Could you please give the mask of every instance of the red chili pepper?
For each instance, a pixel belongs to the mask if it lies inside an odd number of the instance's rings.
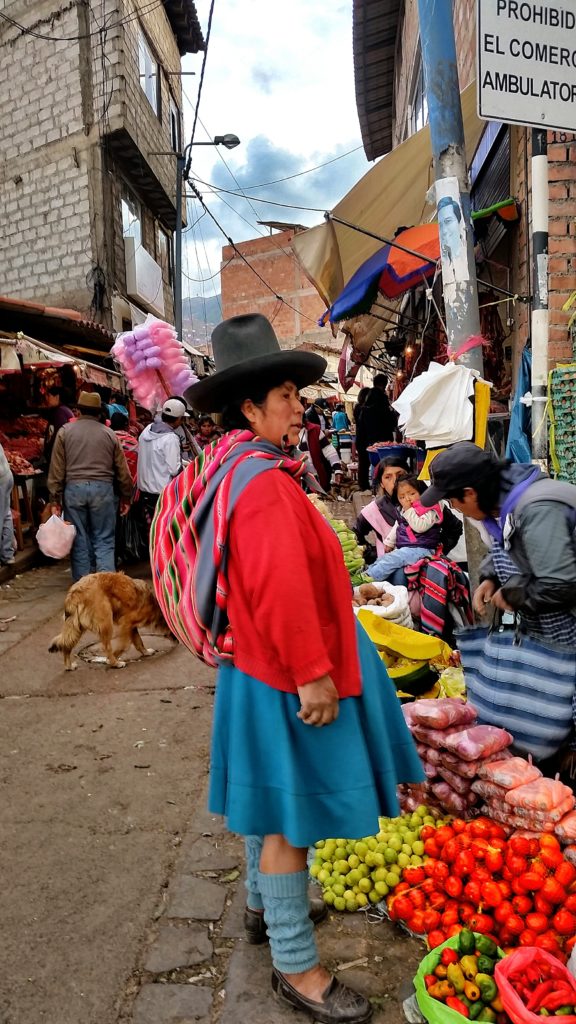
[[[554,1011],[565,1005],[573,1005],[575,997],[575,990],[571,987],[567,985],[566,986],[556,990],[544,997],[540,1005],[540,1009],[543,1008]]]
[[[554,989],[555,983],[554,979],[539,983],[533,991],[526,1007],[528,1011],[537,1012],[540,1008],[543,999],[547,995]]]
[[[459,955],[457,951],[447,946],[441,953],[441,963],[447,966],[450,964],[458,963],[459,959]]]
[[[469,1018],[469,1009],[460,999],[455,996],[449,996],[446,1000],[446,1006],[452,1009],[461,1014],[464,1018]]]
[[[427,990],[438,981],[438,980],[434,974],[426,974],[424,978],[425,985]]]

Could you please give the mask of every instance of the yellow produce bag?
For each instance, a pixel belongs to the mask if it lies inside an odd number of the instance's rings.
[[[420,633],[396,624],[376,615],[367,608],[361,608],[358,613],[358,618],[370,638],[377,647],[384,647],[402,657],[423,662],[430,661],[443,663],[448,665],[453,651],[444,641],[437,637]]]

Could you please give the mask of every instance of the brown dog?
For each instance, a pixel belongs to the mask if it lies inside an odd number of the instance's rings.
[[[63,652],[65,670],[73,670],[78,666],[71,658],[72,650],[86,630],[96,633],[99,637],[106,656],[106,663],[116,669],[126,665],[118,657],[133,644],[142,656],[153,654],[155,650],[145,648],[137,629],[147,626],[157,628],[166,636],[171,636],[150,585],[144,581],[133,579],[120,572],[104,572],[87,575],[71,586],[66,596],[64,607],[64,625],[61,633],[51,641],[49,652]],[[116,626],[115,649],[111,645]]]

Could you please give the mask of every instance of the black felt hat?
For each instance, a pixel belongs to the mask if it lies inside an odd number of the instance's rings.
[[[321,377],[327,366],[326,360],[317,354],[296,349],[282,350],[270,322],[262,314],[250,314],[231,318],[218,325],[212,333],[212,343],[216,372],[188,388],[185,394],[186,400],[197,410],[203,412],[219,412],[229,402],[240,395],[245,386],[257,379],[290,380],[299,388],[312,384]]]

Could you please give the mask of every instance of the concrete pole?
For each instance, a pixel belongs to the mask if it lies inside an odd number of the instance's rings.
[[[182,330],[182,205],[183,175],[186,158],[185,154],[177,153],[176,187],[176,215],[175,248],[174,287],[174,318],[175,328],[179,341],[182,342],[183,335]]]
[[[531,411],[532,435],[532,459],[546,470],[548,449],[547,416],[548,345],[549,327],[548,288],[548,211],[549,196],[547,142],[547,129],[533,128],[532,133],[532,257],[533,293],[531,323],[532,360],[531,381],[532,406]]]
[[[449,352],[454,353],[471,336],[480,334],[477,286],[471,214],[470,189],[467,170],[451,0],[418,0],[421,45],[436,185],[435,191],[440,233],[444,295]],[[478,347],[463,356],[457,361],[483,373],[482,349]]]

